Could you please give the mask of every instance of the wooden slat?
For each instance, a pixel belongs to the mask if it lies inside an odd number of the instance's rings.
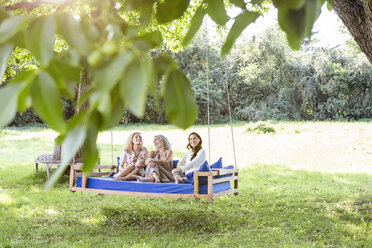
[[[211,174],[209,177],[208,175],[208,194],[209,198],[212,198],[213,192],[213,178]]]
[[[215,184],[229,181],[234,180],[238,180],[238,176],[231,176],[222,178],[214,179],[213,180],[213,184]]]
[[[160,193],[155,193],[137,192],[123,191],[107,190],[95,189],[87,188],[73,187],[72,189],[73,191],[84,192],[94,193],[109,194],[121,195],[132,196],[154,197],[174,198],[194,198],[196,197],[192,194],[180,194]],[[199,197],[202,198],[207,198],[207,194],[206,197]]]
[[[82,188],[86,188],[87,186],[87,177],[84,173],[82,176]]]
[[[198,173],[194,173],[194,193],[195,195],[199,195],[199,180]]]
[[[213,194],[213,197],[217,197],[230,194],[234,194],[238,193],[238,190],[236,189],[231,189],[227,191],[224,191]]]
[[[112,172],[108,171],[106,172],[90,172],[88,175],[88,177],[98,177],[108,175]],[[80,172],[76,172],[76,177],[83,177],[81,176],[85,173]]]
[[[217,175],[223,175],[235,173],[239,171],[239,169],[212,169],[213,172],[217,172]]]
[[[70,167],[70,173],[69,184],[69,188],[72,188],[74,186],[75,178],[75,169],[74,171],[73,167]]]

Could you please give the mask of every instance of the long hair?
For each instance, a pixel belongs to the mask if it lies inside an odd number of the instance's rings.
[[[124,148],[123,148],[125,152],[129,153],[133,151],[133,138],[136,134],[140,135],[142,139],[142,143],[141,143],[143,146],[143,138],[140,132],[134,132],[130,134],[127,139],[125,145],[124,143]]]
[[[165,150],[169,150],[171,149],[171,145],[168,139],[163,135],[160,134],[158,135],[153,136],[156,137],[161,140],[164,146]]]
[[[196,156],[200,149],[202,149],[202,141],[201,137],[198,133],[194,132],[192,132],[188,137],[188,143],[187,147],[188,149],[192,149],[193,153],[193,154],[190,161],[192,161]],[[192,147],[190,143],[190,139],[191,135],[196,135],[200,141],[196,147],[194,148]]]

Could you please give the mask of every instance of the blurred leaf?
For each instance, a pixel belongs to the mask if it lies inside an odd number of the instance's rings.
[[[0,128],[2,128],[5,126],[14,119],[17,109],[17,103],[18,95],[23,86],[22,84],[11,84],[4,87],[0,88],[0,107],[1,105],[0,112]]]
[[[96,144],[97,140],[98,130],[94,127],[92,126],[88,129],[86,138],[82,149],[83,161],[84,163],[83,168],[83,172],[85,173],[89,173],[94,167],[97,164],[99,156],[99,152]]]
[[[92,73],[92,83],[97,89],[97,91],[107,92],[111,90],[117,82],[122,76],[125,70],[132,60],[134,56],[132,52],[127,50],[122,52],[110,61],[110,63],[102,67],[95,69]]]
[[[227,54],[230,50],[238,37],[244,31],[247,26],[253,22],[260,16],[259,13],[255,12],[247,11],[245,11],[239,15],[235,18],[235,21],[229,32],[225,42],[221,50],[221,52],[223,56]]]
[[[110,119],[111,109],[111,100],[109,92],[104,92],[106,93],[103,93],[99,100],[99,102],[97,106],[97,110],[104,116],[105,122]]]
[[[333,0],[327,0],[327,7],[329,11],[331,11],[333,7]]]
[[[223,0],[206,0],[207,4],[208,4],[207,8],[207,12],[209,15],[217,24],[222,26],[225,25],[228,20],[227,12],[226,11]]]
[[[19,73],[10,81],[10,84],[22,84],[23,86],[19,93],[18,102],[18,111],[24,111],[29,107],[31,103],[30,92],[30,84],[34,78],[35,76],[35,72],[33,71],[23,71]]]
[[[45,66],[49,63],[52,58],[54,53],[55,33],[55,24],[53,16],[44,16],[36,19],[32,21],[26,32],[26,41],[27,47],[31,52],[34,57],[39,61],[41,65]]]
[[[284,8],[291,9],[295,10],[300,8],[303,7],[306,1],[307,0],[273,0],[273,3],[275,7],[280,8]],[[314,1],[318,1],[320,0],[316,0]]]
[[[155,67],[156,71],[156,76],[158,80],[162,78],[165,73],[169,70],[173,68],[171,67],[177,68],[176,64],[173,59],[173,58],[166,54],[161,54],[153,58],[153,63]]]
[[[0,23],[4,20],[8,18],[10,16],[4,11],[3,10],[0,6]]]
[[[70,86],[71,82],[68,81],[70,80],[76,83],[80,81],[80,76],[81,68],[73,66],[72,66],[57,58],[53,58],[49,64],[48,68],[47,69],[48,72],[53,78],[57,84],[59,89],[67,96],[72,98],[75,94],[75,88]]]
[[[319,16],[321,9],[321,4],[319,0],[306,0],[305,5],[298,9],[288,9],[284,7],[278,8],[278,17],[279,23],[281,28],[286,32],[288,41],[292,49],[299,49],[301,44],[303,40],[306,36],[310,37],[312,28],[316,20]]]
[[[206,11],[204,7],[202,6],[200,6],[196,11],[194,16],[192,17],[190,27],[183,41],[183,46],[185,46],[190,42],[197,32],[202,24],[203,19],[206,13]]]
[[[280,27],[286,32],[288,41],[292,49],[298,50],[299,49],[305,34],[305,7],[302,8],[298,10],[289,10],[285,8],[282,8],[278,9],[278,18]]]
[[[306,0],[306,12],[305,17],[306,15],[305,24],[305,35],[310,38],[310,37],[312,33],[312,29],[315,22],[318,18],[321,12],[322,3],[318,0]]]
[[[3,21],[0,26],[0,44],[4,43],[4,42],[12,37],[22,29],[26,27],[28,23],[31,19],[31,17],[27,16],[11,16],[11,17],[4,20]]]
[[[178,18],[182,16],[186,10],[189,5],[190,0],[165,0],[165,1],[158,4],[156,15],[156,19],[161,23],[169,22]]]
[[[106,129],[112,128],[118,125],[118,123],[122,120],[123,114],[125,111],[125,107],[124,102],[121,98],[120,85],[119,83],[111,92],[110,96],[111,100],[111,105],[112,103],[111,110],[111,116],[107,121]]]
[[[154,31],[145,34],[134,39],[134,44],[135,42],[136,47],[142,50],[146,50],[155,48],[161,45],[162,41],[162,35],[160,31]]]
[[[3,44],[0,44],[0,84],[2,83],[3,79],[4,73],[7,67],[7,63],[8,59],[11,54],[13,49],[13,45],[11,43],[7,42]]]
[[[198,109],[196,104],[194,100],[193,94],[190,82],[183,72],[179,70],[173,70],[166,79],[165,83],[164,94],[166,110],[166,114],[170,122],[175,125],[181,128],[185,129],[193,124],[197,116]]]
[[[86,132],[84,128],[81,126],[79,126],[68,132],[66,136],[62,145],[62,158],[61,165],[52,175],[46,183],[45,188],[47,190],[49,190],[55,183],[58,179],[64,172],[66,168],[69,164],[73,157],[79,149],[82,146],[86,136]]]
[[[87,55],[89,46],[89,44],[85,36],[82,28],[79,22],[76,21],[72,16],[65,14],[57,17],[58,29],[58,30],[62,35],[63,37],[71,47],[75,49],[81,53],[85,55]]]
[[[145,61],[137,59],[132,62],[127,68],[122,78],[120,92],[121,90],[121,97],[124,101],[126,106],[134,115],[138,117],[142,117],[144,113],[145,108],[145,104],[147,89],[149,85],[149,81],[150,75],[149,75],[151,68],[146,66]]]
[[[246,9],[246,2],[245,4],[244,0],[229,0],[231,3],[238,7],[242,9]],[[256,0],[254,0],[250,2],[253,4],[255,3],[252,3]],[[260,0],[258,1],[262,1],[264,0]]]
[[[62,111],[62,105],[60,99],[60,95],[58,89],[53,80],[51,76],[45,72],[41,71],[37,77],[33,81],[31,87],[31,94],[32,98],[33,106],[40,116],[50,127],[59,132],[64,132],[66,127],[65,122]]]
[[[251,4],[259,6],[262,6],[262,2],[263,3],[267,0],[252,0],[251,3]]]

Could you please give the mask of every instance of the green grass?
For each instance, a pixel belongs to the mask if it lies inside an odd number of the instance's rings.
[[[315,168],[301,166],[302,161],[298,160],[298,168],[294,167],[291,159],[284,159],[280,165],[276,163],[240,163],[239,195],[216,198],[213,204],[202,201],[159,198],[128,197],[91,194],[69,193],[68,188],[68,175],[64,175],[50,192],[43,191],[46,175],[45,168],[36,173],[33,161],[35,156],[53,151],[53,140],[55,133],[44,128],[18,128],[2,130],[0,136],[0,247],[372,247],[372,176],[370,172],[370,164],[354,164],[359,170],[356,174],[353,169],[345,172],[345,165],[336,166],[330,162],[335,159],[326,153],[319,159],[332,165],[332,174]],[[352,135],[361,137],[354,141],[346,140],[338,147],[362,145],[367,149],[367,156],[372,150],[371,138],[367,135],[357,135],[361,132],[368,133],[370,126],[364,123],[282,123],[273,123],[278,134],[257,134],[237,135],[238,143],[254,139],[259,143],[271,138],[275,142],[275,136],[279,135],[284,140],[303,135],[304,140],[308,135],[321,139],[329,133],[333,126],[336,131],[342,126],[346,133],[338,132],[339,136]],[[141,130],[146,138],[145,143],[150,148],[152,135],[158,131],[161,126],[147,125],[146,126],[120,127],[114,129],[115,134],[114,147],[115,155],[119,155],[123,141],[128,133],[134,129]],[[167,126],[160,130],[171,138],[178,158],[184,151],[184,137],[188,133]],[[111,162],[111,145],[107,143],[107,132],[98,142],[101,152],[101,160]],[[309,154],[317,153],[319,144],[315,142],[306,148]],[[283,153],[292,147],[276,147]],[[357,150],[355,156],[363,157],[362,149]],[[205,132],[206,127],[199,126],[197,131]],[[221,127],[213,127],[211,131],[219,131]],[[367,161],[355,158],[356,162],[363,163]],[[240,146],[237,154],[246,148]],[[298,156],[304,152],[299,149],[299,154],[289,153]],[[239,124],[238,128],[244,130],[244,126]],[[350,128],[355,129],[355,133],[350,133]],[[340,141],[336,136],[330,136]],[[335,147],[329,151],[334,152]]]

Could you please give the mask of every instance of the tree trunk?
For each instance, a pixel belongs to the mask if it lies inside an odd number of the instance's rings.
[[[88,73],[86,69],[83,69],[80,76],[80,82],[77,86],[77,90],[76,88],[77,94],[77,98],[76,102],[78,102],[83,94],[85,92],[89,89],[90,83],[89,76],[88,78]],[[82,160],[82,148],[79,148],[79,149],[75,155],[74,158],[74,162],[81,162]],[[89,107],[89,103],[90,102],[86,101],[77,109],[76,114],[83,110],[88,109]]]
[[[333,0],[333,8],[337,14],[349,31],[363,52],[372,64],[372,0]]]

